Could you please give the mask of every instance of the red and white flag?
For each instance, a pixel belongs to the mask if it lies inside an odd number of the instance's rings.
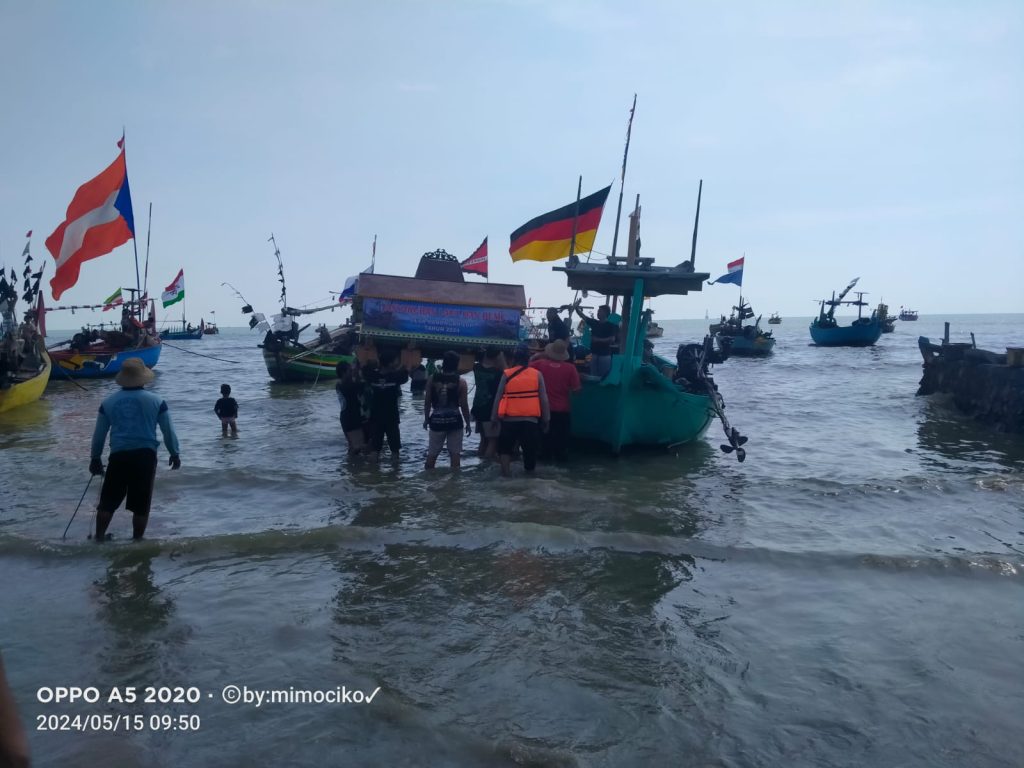
[[[485,277],[488,277],[488,243],[486,236],[484,240],[469,258],[459,263],[463,272],[478,274]]]
[[[134,222],[123,148],[115,161],[97,176],[79,187],[67,209],[66,218],[44,242],[56,262],[56,273],[50,282],[54,299],[59,300],[63,292],[76,284],[82,263],[106,254],[134,237]]]

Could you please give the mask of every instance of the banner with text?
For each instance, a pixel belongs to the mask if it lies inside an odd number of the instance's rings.
[[[366,297],[363,301],[363,332],[368,335],[405,336],[438,340],[462,339],[466,341],[514,343],[518,339],[520,319],[520,311],[516,309],[470,306],[372,298]]]

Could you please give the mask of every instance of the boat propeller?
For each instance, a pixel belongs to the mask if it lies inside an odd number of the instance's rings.
[[[742,446],[747,442],[749,438],[740,434],[737,429],[731,427],[731,430],[726,430],[727,437],[730,441],[729,444],[721,444],[720,447],[723,452],[727,454],[731,453],[735,450],[738,461],[742,463],[745,459],[746,454],[745,450]]]

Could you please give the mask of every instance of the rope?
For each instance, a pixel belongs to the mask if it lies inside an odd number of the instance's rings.
[[[222,362],[234,364],[242,364],[238,361],[233,361],[199,353],[170,343],[162,340],[162,345],[202,357]]]

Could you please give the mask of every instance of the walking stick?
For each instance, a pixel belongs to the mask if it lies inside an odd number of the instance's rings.
[[[90,477],[82,496],[61,538],[65,539],[68,531],[80,507],[91,484],[92,480],[95,475],[90,475]]]

